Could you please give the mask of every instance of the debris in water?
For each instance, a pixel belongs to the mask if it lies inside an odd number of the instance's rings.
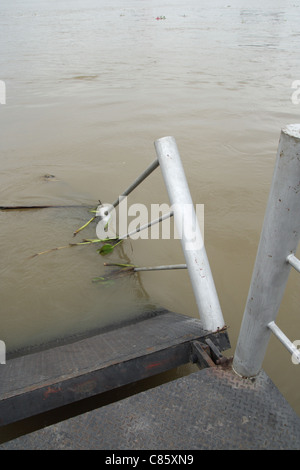
[[[49,174],[44,174],[42,177],[43,180],[48,181],[52,181],[50,180],[54,181],[52,180],[58,181],[55,175]]]

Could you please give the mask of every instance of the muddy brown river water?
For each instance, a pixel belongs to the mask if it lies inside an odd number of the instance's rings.
[[[223,313],[234,351],[245,305],[269,191],[281,127],[300,120],[300,72],[299,68],[300,4],[291,0],[216,0],[212,2],[168,0],[114,0],[108,3],[103,0],[27,0],[2,0],[0,7],[0,113],[1,205],[51,205],[78,206],[24,211],[0,212],[1,284],[0,339],[4,341],[9,352],[130,318],[158,306],[197,317],[197,310],[187,272],[150,272],[123,278],[111,285],[104,286],[91,280],[106,272],[95,245],[67,248],[31,258],[33,254],[74,242],[73,232],[91,217],[90,211],[99,201],[111,203],[156,158],[153,141],[169,134],[176,139],[194,202],[205,207],[205,243]],[[179,240],[127,240],[106,260],[145,265],[184,263]],[[263,367],[296,411],[300,415],[300,367],[293,364],[288,353],[276,339],[272,337]],[[300,340],[300,291],[298,274],[292,272],[277,322],[291,340]],[[128,204],[160,204],[169,202],[159,168],[128,199]],[[96,238],[96,224],[91,224],[75,239]]]

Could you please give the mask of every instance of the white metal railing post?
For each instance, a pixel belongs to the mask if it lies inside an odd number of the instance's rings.
[[[203,241],[184,171],[174,137],[165,137],[155,141],[155,146],[160,166],[174,214],[175,222],[178,232],[180,233],[181,243],[201,320],[204,329],[211,331],[215,331],[224,327],[224,322],[218,298]],[[196,243],[191,243],[191,234],[194,234]]]
[[[300,235],[300,124],[294,124],[282,129],[277,154],[277,158],[256,259],[242,323],[233,362],[233,368],[241,376],[250,377],[258,374],[262,366],[271,331],[278,330],[274,326],[274,321],[277,315],[292,264],[297,266],[295,255]]]

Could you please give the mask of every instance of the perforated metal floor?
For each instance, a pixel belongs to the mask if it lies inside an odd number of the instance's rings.
[[[300,449],[300,419],[286,401],[265,373],[261,372],[255,381],[241,379],[232,370],[213,367],[197,372],[118,402],[51,426],[3,444],[0,449],[76,449],[135,450],[148,449],[152,450],[241,449]]]

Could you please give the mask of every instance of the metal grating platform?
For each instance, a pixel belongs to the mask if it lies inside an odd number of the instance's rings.
[[[146,318],[83,339],[12,359],[0,367],[0,425],[3,426],[71,403],[171,369],[189,362],[193,353],[192,346],[194,341],[210,338],[219,346],[220,350],[228,349],[230,345],[226,331],[212,334],[202,329],[200,320],[166,311],[159,311]]]
[[[265,373],[261,372],[255,381],[241,379],[229,368],[212,367],[200,371],[115,403],[21,437],[0,446],[0,450],[21,449],[57,449],[152,450],[243,449],[284,449],[300,450],[300,419],[294,412]]]

